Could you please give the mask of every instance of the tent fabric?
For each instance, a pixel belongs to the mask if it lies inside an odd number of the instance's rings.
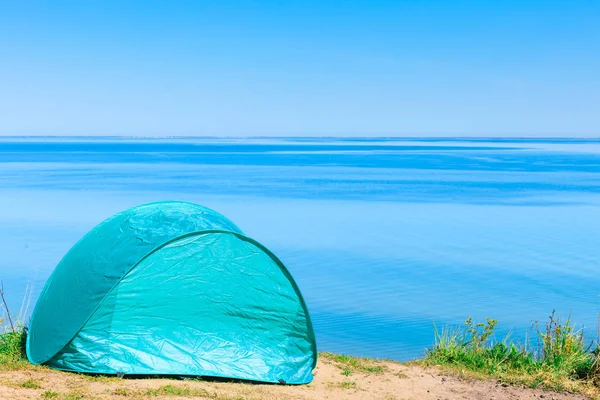
[[[162,202],[139,206],[115,215],[94,228],[72,248],[58,265],[46,284],[35,307],[27,340],[27,355],[31,362],[69,371],[111,374],[153,374],[207,376],[295,384],[309,383],[317,360],[316,343],[309,313],[298,287],[281,261],[261,244],[245,236],[237,226],[220,214],[195,204],[178,202]]]

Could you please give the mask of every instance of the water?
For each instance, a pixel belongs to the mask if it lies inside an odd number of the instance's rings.
[[[543,320],[554,309],[595,333],[600,305],[600,140],[428,139],[166,139],[158,140],[59,138],[0,138],[0,274],[12,308],[18,310],[28,281],[33,286],[33,304],[51,271],[68,249],[92,227],[116,212],[141,203],[171,199],[198,202],[227,215],[249,235],[273,250],[288,266],[304,294],[312,316],[320,350],[405,360],[421,356],[433,340],[433,327],[460,323],[468,316],[498,318],[501,332],[513,331],[516,338],[524,337],[533,320]]]

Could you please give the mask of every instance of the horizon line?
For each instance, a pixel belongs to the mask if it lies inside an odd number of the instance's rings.
[[[379,140],[383,139],[390,140],[454,140],[458,139],[471,140],[581,140],[600,140],[600,134],[597,136],[530,136],[526,135],[520,136],[500,136],[496,135],[484,136],[478,136],[458,135],[452,136],[448,135],[440,136],[390,136],[386,135],[378,136],[345,136],[335,135],[293,136],[264,135],[258,136],[253,135],[249,136],[239,135],[216,136],[212,135],[123,135],[117,134],[95,135],[48,135],[44,134],[36,135],[4,135],[0,134],[0,140],[5,139],[60,139],[64,138],[69,139],[87,139],[91,140],[96,139],[298,139],[302,140],[313,139],[334,139],[357,140]]]

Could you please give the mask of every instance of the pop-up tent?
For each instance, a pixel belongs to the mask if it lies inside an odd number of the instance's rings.
[[[205,207],[184,202],[160,202],[135,207],[113,216],[96,227],[75,244],[58,265],[45,285],[34,310],[27,339],[27,356],[33,364],[44,364],[56,369],[88,373],[117,374],[187,375],[297,384],[310,383],[317,358],[315,337],[307,308],[298,287],[281,261],[262,245],[244,235],[239,228],[223,216]]]

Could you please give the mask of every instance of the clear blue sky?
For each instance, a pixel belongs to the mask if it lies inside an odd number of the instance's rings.
[[[0,135],[216,135],[239,136],[262,135],[433,136],[600,136],[600,0],[388,1],[369,0],[193,1],[0,1]]]

